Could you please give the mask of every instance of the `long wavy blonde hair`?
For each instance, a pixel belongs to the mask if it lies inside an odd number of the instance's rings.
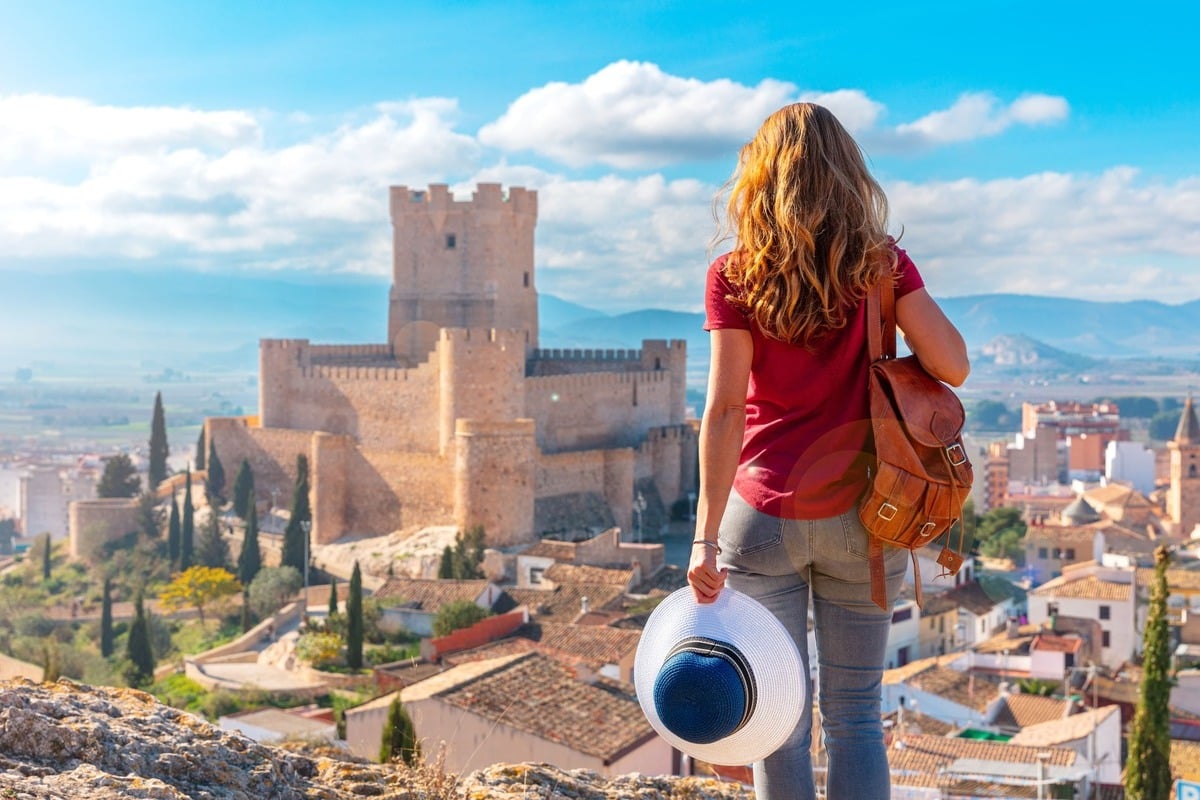
[[[729,192],[725,225],[718,238],[735,238],[734,249],[724,269],[737,294],[730,298],[752,318],[766,336],[806,347],[827,331],[840,329],[872,285],[895,269],[896,257],[886,231],[888,208],[885,193],[869,173],[859,146],[829,110],[811,103],[795,103],[773,113],[741,151],[738,166],[723,190]]]

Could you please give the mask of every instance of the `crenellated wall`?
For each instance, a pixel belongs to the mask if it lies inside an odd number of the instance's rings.
[[[527,365],[527,376],[539,376],[607,372],[643,371],[642,350],[630,349],[552,349],[537,349],[532,355]]]

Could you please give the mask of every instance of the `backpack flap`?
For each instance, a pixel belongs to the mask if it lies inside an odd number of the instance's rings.
[[[873,376],[885,386],[896,416],[903,421],[908,435],[916,443],[931,448],[949,447],[959,436],[965,421],[965,412],[960,401],[949,388],[927,374],[914,356],[876,362],[871,365]]]

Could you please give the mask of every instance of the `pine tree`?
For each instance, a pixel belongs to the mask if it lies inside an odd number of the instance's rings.
[[[206,459],[207,449],[205,433],[205,429],[202,424],[199,432],[194,456],[195,466],[196,470],[206,470]]]
[[[236,515],[244,520],[247,519],[250,497],[255,488],[253,472],[247,459],[243,459],[234,483],[233,492],[233,508]]]
[[[252,510],[246,520],[246,528],[241,551],[238,558],[237,571],[238,580],[245,586],[249,585],[257,575],[262,566],[262,560],[258,534],[258,523],[257,514],[253,510],[255,506],[255,491],[251,489],[249,497],[249,506]]]
[[[338,614],[337,580],[335,576],[331,578],[329,605],[329,614],[330,618]]]
[[[106,577],[104,581],[102,601],[100,628],[100,650],[102,657],[107,658],[113,654],[113,640],[114,636],[113,627],[111,589],[111,578]]]
[[[186,472],[185,493],[183,507],[181,512],[182,516],[180,540],[179,571],[184,571],[194,564],[194,509],[192,501],[191,478],[190,467]]]
[[[52,545],[51,536],[49,532],[42,534],[42,546],[41,550],[42,560],[42,575],[43,581],[49,581],[52,569]]]
[[[206,489],[211,505],[217,506],[222,500],[226,479],[223,465],[215,449],[215,440],[210,439],[207,460],[207,470]]]
[[[229,550],[227,544],[221,535],[219,518],[214,511],[209,516],[198,540],[196,552],[196,560],[199,565],[214,568],[227,569],[229,562]]]
[[[148,685],[153,679],[155,663],[151,645],[149,622],[144,610],[143,598],[140,592],[135,599],[135,617],[130,627],[127,645],[127,656],[129,664],[126,674],[126,680],[133,687]]]
[[[168,528],[167,551],[171,571],[177,568],[180,555],[181,537],[181,523],[179,507],[174,494],[172,494]]]
[[[379,760],[384,764],[396,758],[400,759],[409,766],[416,766],[420,757],[420,747],[412,720],[400,700],[398,691],[389,708],[387,720],[384,729]]]
[[[362,578],[359,564],[356,560],[351,576],[347,601],[347,653],[346,657],[347,665],[353,669],[361,669],[363,662],[364,618],[363,613]]]
[[[1170,731],[1169,706],[1171,682],[1170,668],[1169,625],[1167,614],[1167,570],[1170,559],[1169,551],[1162,545],[1155,550],[1155,568],[1148,615],[1143,634],[1143,675],[1139,690],[1139,698],[1130,733],[1124,785],[1128,800],[1168,800],[1173,783],[1170,765]]]
[[[291,514],[283,536],[280,566],[293,566],[301,575],[305,575],[305,558],[308,533],[305,529],[305,523],[311,523],[311,512],[309,502],[309,488],[308,459],[301,453],[297,458],[297,475],[291,507]]]
[[[151,432],[149,443],[148,489],[152,491],[167,477],[169,449],[161,392],[157,392],[154,403]]]

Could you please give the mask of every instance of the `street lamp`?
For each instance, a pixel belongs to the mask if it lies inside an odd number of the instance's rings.
[[[642,492],[638,491],[633,505],[633,509],[636,514],[636,528],[637,542],[642,543],[642,537],[643,513],[647,507],[647,503]]]
[[[307,615],[308,586],[309,568],[309,538],[312,525],[311,520],[305,520],[300,523],[301,528],[304,535],[304,545],[303,550],[304,556],[303,575],[304,597],[303,601],[304,605],[303,612]]]

